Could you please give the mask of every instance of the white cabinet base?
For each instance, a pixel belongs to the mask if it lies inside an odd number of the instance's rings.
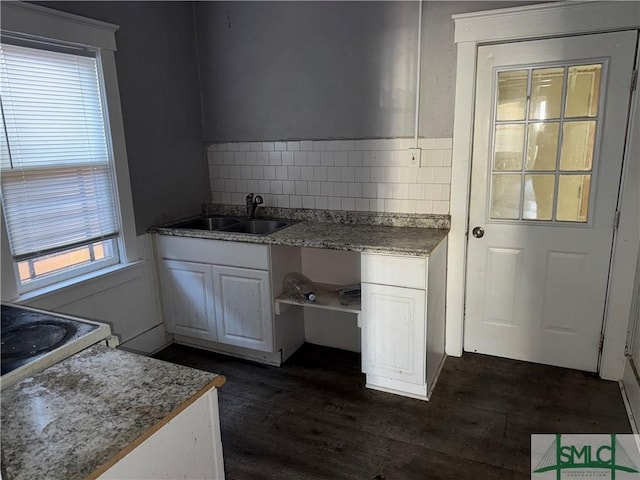
[[[279,366],[283,363],[282,354],[280,350],[273,353],[250,349],[241,347],[203,340],[191,337],[184,336],[175,334],[174,337],[174,343],[193,347],[226,355],[249,360],[273,366]]]
[[[200,397],[169,421],[151,434],[138,445],[126,454],[100,476],[98,480],[121,480],[128,479],[145,480],[186,478],[208,480],[224,480],[223,459],[219,417],[217,390],[213,388]]]
[[[399,381],[376,375],[367,374],[365,386],[371,389],[399,395],[426,401],[430,399],[432,393],[447,356],[443,356],[433,380],[428,383],[420,385],[408,382]]]

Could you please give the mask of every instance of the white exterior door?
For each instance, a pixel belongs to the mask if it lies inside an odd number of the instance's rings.
[[[198,263],[162,259],[160,263],[163,302],[167,332],[213,341],[217,341],[214,304],[213,299],[213,279],[210,265]]]
[[[632,31],[478,47],[478,59],[467,264],[464,350],[590,371],[597,371],[613,232],[626,130],[636,33]]]
[[[269,275],[267,271],[231,267],[213,266],[215,300],[217,321],[218,341],[222,343],[268,352],[274,352],[273,327],[272,313],[271,306],[272,302]]]

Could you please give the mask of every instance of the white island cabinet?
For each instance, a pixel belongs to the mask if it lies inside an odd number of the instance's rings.
[[[150,430],[145,437],[123,451],[100,469],[105,472],[96,477],[90,476],[99,480],[122,480],[126,479],[145,480],[187,478],[205,480],[221,480],[225,479],[218,409],[217,388],[212,388],[159,428]]]
[[[182,343],[187,343],[191,340],[202,340],[218,344],[274,354],[274,342],[271,289],[269,271],[269,246],[203,239],[163,236],[157,236],[157,245],[166,327],[167,332],[184,337]],[[207,347],[207,345],[194,343],[198,346]]]
[[[417,257],[363,253],[361,258],[362,282],[362,365],[367,387],[420,399],[428,400],[445,358],[444,343],[446,257],[446,239],[434,249],[429,257]]]

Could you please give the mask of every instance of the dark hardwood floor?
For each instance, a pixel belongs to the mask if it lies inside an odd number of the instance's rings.
[[[221,429],[227,480],[262,479],[408,479],[432,480],[437,479],[530,479],[530,433],[631,433],[618,385],[582,372],[468,353],[461,358],[448,357],[431,401],[425,402],[365,389],[359,354],[306,344],[280,368],[261,365],[179,345],[172,345],[157,354],[157,358],[226,375],[227,383],[219,390]]]

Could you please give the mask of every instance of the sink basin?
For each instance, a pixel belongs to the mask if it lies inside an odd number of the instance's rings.
[[[238,220],[236,224],[224,228],[219,231],[243,233],[263,235],[272,233],[291,225],[291,222],[280,220],[247,219]]]
[[[289,226],[295,222],[277,219],[246,219],[231,217],[204,217],[175,224],[170,226],[170,228],[192,229],[224,232],[243,233],[259,235],[264,235],[272,233]]]
[[[217,230],[236,224],[239,220],[235,218],[225,217],[205,217],[172,225],[172,227],[177,228],[204,230]]]

